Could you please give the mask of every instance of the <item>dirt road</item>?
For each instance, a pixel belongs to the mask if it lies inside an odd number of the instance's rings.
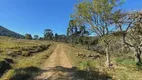
[[[71,75],[73,75],[73,71],[72,66],[65,52],[64,53],[64,48],[66,48],[62,45],[64,44],[58,44],[54,51],[45,63],[45,65],[44,65],[42,74],[41,74],[34,79],[37,80],[72,80],[73,76]]]

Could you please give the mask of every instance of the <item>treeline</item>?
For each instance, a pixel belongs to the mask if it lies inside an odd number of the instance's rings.
[[[2,26],[0,26],[0,36],[6,36],[15,38],[22,39],[35,40],[51,40],[63,42],[67,42],[67,36],[63,34],[61,35],[60,35],[56,33],[57,34],[53,34],[53,31],[50,29],[45,29],[44,31],[44,35],[43,33],[44,37],[40,37],[39,35],[34,35],[32,36],[31,34],[27,34],[23,35],[17,33],[7,29]]]
[[[39,37],[38,35],[34,35],[33,38],[31,34],[25,34],[25,39],[32,40],[46,40],[51,41],[64,42],[68,42],[67,39],[68,39],[66,35],[62,34],[63,35],[60,35],[56,33],[54,34],[52,30],[50,29],[45,29],[44,31],[44,35],[43,33],[44,37]]]

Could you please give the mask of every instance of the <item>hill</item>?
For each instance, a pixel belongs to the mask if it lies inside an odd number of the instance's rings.
[[[2,26],[0,26],[0,36],[6,36],[16,38],[24,38],[24,36],[15,32],[5,28]]]

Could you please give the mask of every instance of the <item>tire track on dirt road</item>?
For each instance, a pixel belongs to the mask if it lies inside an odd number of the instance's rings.
[[[64,53],[64,48],[65,48],[63,44],[58,44],[54,51],[45,63],[43,67],[43,72],[33,80],[72,80],[73,76],[71,75],[73,75],[73,71],[72,66],[65,52]]]

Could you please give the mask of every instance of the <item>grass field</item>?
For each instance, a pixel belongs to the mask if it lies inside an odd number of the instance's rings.
[[[53,42],[41,41],[28,40],[16,39],[5,37],[0,37],[0,58],[1,70],[4,70],[0,72],[1,74],[1,80],[21,80],[30,79],[37,75],[41,70],[40,68],[42,63],[47,60],[50,55],[54,49],[56,45],[55,46],[55,42],[53,46]]]

